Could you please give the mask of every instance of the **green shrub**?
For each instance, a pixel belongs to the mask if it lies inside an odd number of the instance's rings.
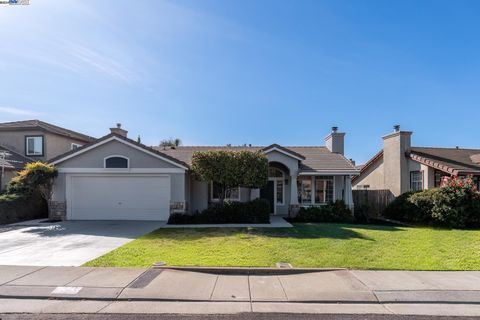
[[[58,174],[57,170],[53,165],[38,161],[26,164],[25,168],[18,173],[9,183],[7,189],[8,193],[14,193],[26,195],[37,192],[46,200],[50,199],[52,193],[53,183]]]
[[[15,194],[14,193],[4,194],[0,196],[0,224],[5,224],[18,222],[27,220],[43,218],[47,218],[47,207],[46,203],[40,195],[36,192],[29,195]]]
[[[434,204],[431,210],[431,216],[437,223],[445,226],[459,228],[471,228],[480,226],[480,196],[473,181],[470,177],[465,179],[461,179],[454,177],[444,181],[444,185],[440,188],[438,193],[434,194],[433,199]]]
[[[402,194],[393,200],[385,209],[382,215],[387,218],[400,221],[412,222],[418,219],[415,217],[419,215],[418,207],[414,204],[409,201],[410,196],[412,196],[415,192],[407,192]]]
[[[223,205],[219,204],[213,204],[208,208],[199,213],[193,214],[189,214],[175,213],[170,216],[168,223],[171,224],[213,224],[236,223],[270,223],[270,212],[268,200],[260,199],[256,199],[248,202],[225,202]]]
[[[440,188],[426,190],[414,193],[410,192],[405,193],[395,199],[386,209],[384,213],[385,217],[401,221],[407,222],[438,225],[455,228],[469,228],[480,227],[480,196],[472,179],[468,178],[464,179],[454,177],[446,179]]]
[[[342,200],[338,200],[334,202],[326,205],[319,206],[301,207],[297,216],[291,220],[295,222],[353,222],[354,218],[352,213],[350,210]]]

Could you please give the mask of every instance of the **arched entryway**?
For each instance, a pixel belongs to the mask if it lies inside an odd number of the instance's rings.
[[[289,202],[287,198],[289,195],[289,189],[287,190],[289,183],[289,169],[284,164],[277,162],[269,162],[269,167],[268,182],[266,186],[260,190],[260,197],[269,201],[271,210],[271,214],[284,214],[288,213],[288,208]]]

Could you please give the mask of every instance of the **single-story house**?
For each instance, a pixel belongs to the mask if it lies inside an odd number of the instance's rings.
[[[210,147],[200,146],[160,147],[148,147],[127,137],[127,131],[118,126],[111,129],[111,133],[93,142],[54,158],[50,162],[58,168],[59,175],[55,182],[52,200],[52,218],[72,220],[167,220],[171,212],[185,212],[194,213],[207,208],[210,203],[218,200],[217,191],[212,183],[195,180],[190,171],[192,157],[195,151],[216,150],[250,150],[263,152],[269,160],[269,184],[263,189],[236,188],[230,192],[228,199],[232,201],[246,201],[260,197],[268,199],[271,204],[272,214],[287,215],[292,208],[302,206],[322,205],[337,199],[343,199],[349,206],[353,206],[351,191],[351,177],[360,173],[344,155],[344,133],[337,132],[337,127],[325,138],[326,146],[304,146],[286,147],[275,144],[265,147],[243,146],[238,147],[232,146]]]
[[[439,187],[444,176],[453,176],[464,177],[472,175],[475,182],[480,189],[480,149],[425,147],[417,147],[411,146],[411,131],[400,131],[400,126],[394,126],[394,132],[383,137],[384,147],[368,161],[365,165],[361,166],[360,175],[353,178],[352,182],[354,190],[390,190],[393,196],[397,196],[408,191],[415,191]]]

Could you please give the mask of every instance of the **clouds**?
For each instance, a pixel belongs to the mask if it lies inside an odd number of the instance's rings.
[[[21,108],[2,106],[0,106],[0,114],[4,114],[16,116],[28,116],[32,117],[33,116],[37,116],[41,114],[41,113],[31,110]]]

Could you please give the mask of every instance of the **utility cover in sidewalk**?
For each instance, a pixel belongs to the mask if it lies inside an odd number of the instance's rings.
[[[61,294],[74,295],[79,293],[82,288],[83,287],[56,287],[52,292],[52,294]]]

